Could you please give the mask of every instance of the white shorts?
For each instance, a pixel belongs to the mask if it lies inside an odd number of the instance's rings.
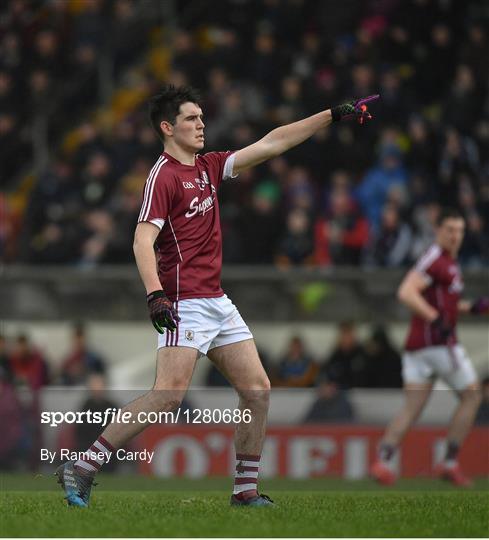
[[[465,350],[462,346],[457,344],[451,347],[445,346],[436,346],[424,348],[416,351],[405,351],[402,360],[402,369],[403,381],[406,383],[427,383],[438,377],[442,379],[452,388],[457,391],[461,391],[477,381],[477,376],[471,361],[468,357]]]
[[[203,298],[182,300],[176,303],[177,312],[181,319],[176,330],[172,333],[166,330],[164,334],[158,334],[158,348],[180,346],[195,348],[203,355],[207,354],[209,349],[254,338],[236,307],[226,295],[217,298]]]

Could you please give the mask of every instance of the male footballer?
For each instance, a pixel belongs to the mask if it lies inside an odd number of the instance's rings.
[[[299,144],[333,122],[350,119],[363,123],[371,118],[366,104],[380,96],[372,96],[347,103],[273,130],[255,143],[235,152],[214,152],[198,154],[204,147],[204,118],[197,92],[193,88],[168,86],[150,100],[150,117],[152,125],[164,145],[164,150],[154,165],[147,179],[134,240],[135,259],[146,291],[150,317],[158,335],[156,376],[153,389],[123,408],[137,418],[138,412],[169,411],[178,407],[188,387],[198,358],[206,354],[238,392],[240,409],[251,411],[251,421],[238,423],[235,436],[236,468],[231,505],[267,506],[274,505],[270,498],[258,492],[257,484],[269,402],[270,383],[261,363],[251,332],[237,309],[221,288],[222,244],[217,193],[222,181],[231,181],[243,171],[278,155]],[[58,468],[56,473],[70,505],[87,507],[94,477],[104,463],[103,452],[109,453],[122,446],[146,427],[146,423],[111,423],[89,449],[96,458],[68,462]]]
[[[469,486],[471,481],[462,473],[457,459],[460,448],[473,423],[480,401],[480,392],[475,371],[464,349],[458,342],[456,332],[457,317],[460,313],[489,314],[489,297],[482,298],[472,303],[462,300],[463,278],[456,259],[464,237],[465,221],[457,210],[446,209],[441,211],[437,224],[436,241],[420,258],[414,268],[406,275],[398,290],[398,298],[413,312],[403,358],[403,373],[405,402],[402,409],[389,425],[379,447],[378,458],[371,468],[371,474],[380,484],[391,485],[397,478],[392,469],[392,458],[403,437],[422,412],[432,391],[436,378],[441,378],[455,391],[459,399],[459,403],[448,428],[446,453],[444,461],[437,467],[437,475],[459,486]]]

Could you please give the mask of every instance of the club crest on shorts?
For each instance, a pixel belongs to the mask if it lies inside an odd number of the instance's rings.
[[[193,341],[194,337],[194,331],[190,330],[185,330],[185,339],[188,341]]]

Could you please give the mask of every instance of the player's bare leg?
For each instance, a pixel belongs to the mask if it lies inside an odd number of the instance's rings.
[[[392,446],[397,447],[408,430],[416,421],[424,408],[431,394],[433,387],[433,383],[422,384],[407,383],[404,387],[404,404],[401,410],[390,423],[385,432],[382,442]]]
[[[481,392],[478,384],[472,384],[458,394],[460,400],[449,425],[447,437],[448,440],[461,445],[470,430],[472,426],[478,409],[481,402]]]
[[[481,394],[478,382],[470,385],[458,394],[460,400],[448,427],[446,456],[444,460],[437,469],[437,474],[457,485],[466,487],[471,484],[470,480],[463,474],[458,464],[458,454],[461,446],[472,426],[481,401]]]
[[[86,457],[75,462],[70,461],[60,466],[57,470],[58,481],[62,486],[69,505],[88,507],[94,476],[113,452],[147,427],[148,423],[137,418],[140,413],[171,411],[178,407],[186,392],[194,370],[197,358],[197,351],[191,348],[183,347],[159,348],[157,355],[157,366],[155,382],[152,389],[147,393],[126,405],[121,411],[131,413],[131,420],[127,423],[114,422],[109,425],[89,449],[99,457],[93,459]]]
[[[241,410],[251,409],[251,423],[240,422],[236,429],[235,445],[237,453],[248,454],[261,454],[264,440],[269,403],[270,389],[270,383],[260,360],[254,341],[252,339],[215,348],[207,353],[211,360],[237,391],[240,399],[239,406]]]
[[[142,396],[131,402],[122,409],[122,413],[130,412],[132,418],[137,420],[139,413],[160,412],[171,411],[178,408],[189,386],[196,363],[198,351],[194,348],[184,347],[163,347],[157,351],[157,364],[155,381],[152,389]],[[102,432],[102,437],[114,447],[119,448],[147,427],[148,423],[135,421],[137,423],[112,423]]]
[[[269,498],[257,494],[257,481],[259,465],[265,434],[270,395],[270,382],[261,363],[254,341],[251,339],[209,350],[208,356],[238,392],[239,398],[239,406],[241,411],[248,409],[252,415],[249,423],[241,422],[236,426],[235,445],[237,462],[232,504],[242,504],[265,505],[269,504]]]
[[[394,473],[391,468],[391,460],[394,455],[396,450],[406,433],[419,417],[427,402],[431,394],[433,387],[433,383],[406,383],[404,386],[404,403],[401,410],[393,419],[388,426],[379,447],[378,458],[372,467],[370,472],[373,477],[382,484],[389,485],[394,483],[396,478]]]

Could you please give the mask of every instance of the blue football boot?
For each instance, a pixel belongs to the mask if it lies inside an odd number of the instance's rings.
[[[58,478],[58,482],[63,488],[68,505],[88,508],[92,485],[97,485],[94,482],[94,477],[91,475],[81,473],[75,469],[73,460],[62,465],[56,470],[55,474]]]
[[[271,498],[264,494],[257,494],[256,496],[245,500],[237,498],[235,494],[231,496],[230,503],[233,506],[240,506],[263,507],[274,507],[275,505]]]

